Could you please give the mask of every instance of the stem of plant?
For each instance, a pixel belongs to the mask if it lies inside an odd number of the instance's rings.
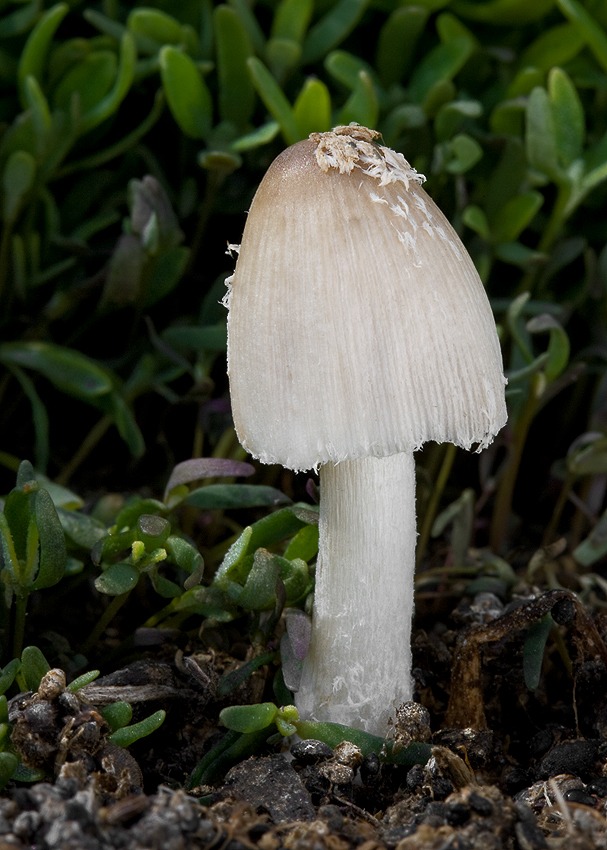
[[[113,418],[107,413],[91,429],[78,449],[61,471],[55,480],[58,485],[66,486],[75,471],[95,447],[113,422]]]
[[[214,207],[216,198],[221,187],[227,176],[214,170],[207,170],[207,182],[205,194],[199,209],[198,219],[194,236],[191,243],[191,252],[186,273],[195,266],[198,260],[198,253],[202,244],[204,233]]]
[[[2,296],[5,284],[8,277],[8,267],[10,260],[10,243],[12,232],[12,227],[10,223],[5,223],[3,230],[2,237],[0,241],[0,299]]]
[[[588,510],[588,504],[589,498],[591,493],[595,487],[599,487],[600,498],[594,503],[602,505],[607,487],[607,475],[603,474],[589,477],[582,483],[579,494],[579,500],[575,498],[575,493],[572,500],[576,508],[571,525],[571,529],[569,537],[571,551],[580,543],[588,529],[597,521],[596,510]]]
[[[570,205],[571,193],[569,187],[561,184],[558,188],[558,193],[547,224],[537,248],[538,253],[548,253],[567,219],[578,204]],[[536,268],[524,275],[517,289],[517,294],[529,291],[537,297],[536,284],[540,269]]]
[[[27,604],[29,592],[16,593],[15,610],[15,615],[13,635],[13,658],[19,658],[23,648]]]
[[[554,541],[562,513],[567,502],[576,477],[575,475],[569,472],[564,482],[556,504],[549,522],[546,528],[543,536],[542,545],[547,545]]]
[[[153,106],[149,114],[135,130],[125,136],[115,144],[103,150],[99,153],[70,163],[59,170],[56,174],[54,179],[60,179],[78,170],[87,170],[91,171],[96,169],[134,147],[139,141],[151,128],[161,116],[165,105],[165,100],[162,89],[159,89],[156,94]]]
[[[199,403],[194,432],[193,442],[191,456],[193,458],[198,458],[202,457],[204,442],[204,429],[201,420],[201,414],[202,404]]]
[[[80,652],[86,656],[97,642],[107,627],[114,618],[119,610],[126,601],[131,591],[125,593],[114,597],[83,644]]]
[[[558,626],[555,623],[550,632],[550,636],[555,645],[569,676],[573,676],[573,666],[569,652]]]
[[[419,567],[424,556],[430,536],[431,530],[441,497],[447,482],[456,454],[457,447],[451,443],[447,443],[443,459],[439,473],[425,512],[423,520],[421,524],[416,553],[416,565]]]
[[[211,455],[214,458],[228,458],[234,460],[245,460],[247,457],[247,453],[240,444],[234,428],[231,426],[224,430],[217,443]]]
[[[537,409],[540,388],[544,380],[543,375],[535,375],[532,380],[529,395],[520,417],[515,424],[513,439],[510,449],[509,457],[504,474],[500,481],[498,486],[490,532],[490,546],[495,553],[499,554],[502,549],[512,508],[513,495],[519,469],[528,431]]]

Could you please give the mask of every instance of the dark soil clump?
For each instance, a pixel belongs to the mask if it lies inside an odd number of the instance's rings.
[[[216,696],[217,681],[240,660],[199,648],[173,649],[165,645],[157,658],[143,658],[72,693],[61,670],[46,674],[37,693],[21,694],[8,703],[13,745],[27,767],[44,769],[49,779],[31,785],[9,784],[0,803],[0,850],[30,847],[93,850],[98,848],[240,850],[257,846],[264,850],[346,850],[350,848],[414,850],[529,848],[607,848],[607,749],[604,689],[607,668],[602,619],[590,616],[574,596],[562,590],[530,596],[509,609],[487,603],[486,593],[459,605],[455,617],[427,632],[418,629],[413,638],[417,703],[405,704],[396,716],[391,736],[404,747],[412,740],[430,742],[432,755],[428,763],[405,766],[387,763],[374,753],[365,756],[347,741],[334,748],[319,740],[287,740],[275,735],[256,742],[257,754],[222,763],[213,783],[182,790],[196,764],[224,737],[217,717],[224,705],[263,700],[274,671],[264,667],[227,698]],[[131,702],[136,720],[161,707],[168,713],[159,731],[126,749],[112,742],[102,707],[119,700]],[[523,665],[529,652],[526,642],[530,627],[552,610],[560,638],[544,654],[541,682],[533,692],[526,686]]]

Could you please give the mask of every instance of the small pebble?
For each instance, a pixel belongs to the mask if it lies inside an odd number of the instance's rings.
[[[423,742],[431,740],[430,713],[423,705],[409,701],[402,704],[397,710],[394,731],[395,741],[403,747],[408,746],[412,741]]]
[[[21,810],[31,810],[36,809],[36,804],[35,800],[27,788],[14,788],[12,791],[12,798],[19,808]]]
[[[585,790],[574,788],[566,791],[563,795],[565,801],[582,804],[587,806],[594,807],[596,803],[595,798]]]
[[[325,762],[318,766],[319,773],[327,778],[333,785],[344,786],[349,786],[353,782],[355,771],[347,765],[336,762]]]
[[[66,676],[64,671],[58,668],[49,670],[42,678],[38,688],[38,694],[41,699],[46,700],[52,700],[58,697],[66,688]]]
[[[225,850],[250,850],[249,846],[241,841],[237,839],[231,839],[225,846]]]
[[[327,824],[332,831],[340,831],[344,825],[345,819],[339,808],[335,805],[330,804],[319,807],[318,812],[318,816],[322,819],[327,821]]]
[[[479,815],[487,817],[493,815],[493,805],[490,800],[487,799],[476,792],[472,791],[468,797],[468,804],[472,810]]]
[[[310,794],[302,782],[301,777],[280,754],[255,758],[243,761],[231,768],[226,775],[224,788],[230,793],[248,803],[255,809],[263,807],[275,823],[313,820],[316,814]]]
[[[435,826],[445,825],[448,821],[448,807],[444,802],[436,801],[429,802],[423,814],[423,822]]]
[[[512,796],[529,786],[531,780],[528,771],[518,768],[511,768],[504,776],[504,783],[508,794]]]
[[[292,745],[290,752],[296,762],[303,765],[310,765],[325,761],[334,757],[334,751],[326,743],[312,739],[298,741]]]
[[[450,780],[441,776],[432,777],[431,785],[435,800],[444,800],[454,791],[453,786]]]
[[[26,841],[30,841],[33,837],[35,833],[40,827],[42,819],[40,814],[35,811],[24,811],[17,816],[13,822],[12,831],[14,835]]]
[[[320,773],[319,766],[315,765],[308,765],[298,772],[298,776],[310,795],[313,803],[317,805],[322,798],[330,791],[331,783],[327,777]]]
[[[54,786],[62,799],[67,800],[74,796],[79,791],[79,783],[77,779],[73,777],[59,777],[56,781]]]
[[[586,790],[590,793],[602,798],[607,796],[607,777],[601,777],[594,779],[586,785]]]
[[[363,756],[360,748],[348,741],[343,741],[335,747],[334,752],[337,761],[355,770],[363,761]]]
[[[575,604],[573,600],[566,598],[561,598],[553,606],[550,613],[555,622],[560,625],[566,625],[572,621],[575,616]]]
[[[364,784],[371,784],[376,777],[378,776],[380,768],[380,763],[379,756],[375,753],[370,753],[364,760],[360,768],[361,778]]]
[[[538,778],[543,779],[557,775],[567,773],[582,776],[590,771],[597,757],[599,742],[590,740],[578,740],[574,741],[567,741],[557,745],[544,757],[538,769]]]
[[[526,822],[520,822],[515,825],[515,833],[520,850],[546,850],[549,846],[546,841],[544,835],[539,827],[536,823]]]
[[[417,824],[413,823],[394,826],[385,831],[382,836],[383,840],[387,846],[392,847],[398,844],[403,839],[414,834],[417,830]]]
[[[65,806],[65,819],[69,821],[76,821],[84,828],[93,822],[91,816],[81,801],[70,800]]]
[[[415,765],[407,772],[406,783],[408,788],[412,790],[422,786],[426,780],[425,772],[423,766],[419,765]]]
[[[554,736],[551,728],[543,728],[527,742],[527,750],[532,757],[537,758],[544,755],[551,747],[554,741]]]
[[[271,830],[271,826],[266,823],[259,822],[255,824],[248,830],[248,834],[249,838],[253,843],[257,843],[261,837]]]
[[[20,840],[20,839],[11,833],[5,836],[0,839],[0,850],[25,850],[24,846]]]
[[[40,730],[53,729],[57,713],[53,705],[47,702],[37,702],[27,706],[24,712],[24,718],[33,728],[38,733]]]
[[[447,803],[446,821],[449,825],[455,827],[460,826],[467,822],[470,818],[470,810],[469,806],[462,802]]]
[[[428,795],[421,798],[413,807],[413,811],[422,815],[426,810],[427,806],[431,803],[434,802],[432,797]]]

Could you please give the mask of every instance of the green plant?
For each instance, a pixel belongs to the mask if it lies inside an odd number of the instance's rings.
[[[12,652],[14,657],[18,657],[22,650],[28,597],[32,591],[50,587],[58,583],[65,573],[67,558],[64,534],[51,498],[47,490],[39,486],[30,462],[24,461],[20,464],[15,488],[6,497],[0,519],[0,533],[2,545],[3,565],[1,577],[4,588],[3,596],[5,619],[12,608],[13,620],[12,632],[13,636]],[[9,630],[5,628],[4,639],[8,639]]]
[[[45,657],[36,646],[25,647],[20,658],[15,658],[0,671],[0,790],[11,780],[25,782],[36,782],[45,778],[47,773],[42,769],[28,767],[21,762],[18,750],[11,741],[12,725],[9,720],[8,706],[6,692],[16,680],[21,692],[38,692],[47,674],[59,674],[63,675],[62,671],[52,671]],[[166,714],[164,710],[157,711],[137,723],[129,725],[133,712],[129,702],[115,702],[101,708],[100,713],[109,726],[108,741],[122,747],[127,747],[158,729],[163,722]],[[77,677],[65,688],[69,693],[76,694],[82,688],[94,681],[99,675],[99,670],[94,670]],[[57,693],[61,693],[61,684],[58,685]],[[55,677],[55,681],[60,683],[60,677]]]
[[[510,399],[508,431],[509,435],[508,456],[503,466],[501,477],[497,490],[490,537],[492,548],[499,553],[502,548],[511,511],[513,494],[529,430],[534,419],[542,407],[579,375],[579,367],[572,366],[567,375],[566,370],[569,364],[570,346],[568,335],[554,314],[555,310],[543,312],[547,305],[529,301],[529,293],[524,293],[511,301],[507,311],[507,325],[512,341],[509,381],[513,390]],[[532,348],[534,334],[549,333],[547,351],[534,355]],[[523,316],[528,308],[533,317],[523,323]]]
[[[375,736],[361,730],[334,723],[300,720],[298,712],[294,705],[286,705],[279,708],[276,704],[268,702],[255,705],[234,705],[223,709],[220,715],[220,722],[230,730],[218,744],[200,761],[187,780],[186,787],[190,788],[214,782],[235,762],[257,750],[262,742],[273,734],[288,737],[296,734],[305,739],[311,738],[322,741],[334,748],[343,741],[348,741],[360,748],[363,757],[373,753],[389,763],[407,766],[426,763],[431,756],[431,746],[423,743],[412,743],[405,747],[398,747],[394,741]]]
[[[253,615],[251,633],[259,635],[259,642],[265,643],[272,632],[285,605],[304,604],[313,587],[309,564],[315,558],[318,547],[318,509],[304,503],[298,503],[278,510],[244,529],[228,548],[209,586],[189,588],[148,621],[147,625],[178,626],[193,613],[224,624],[234,619],[245,609]],[[291,536],[283,556],[273,554],[267,549]],[[271,610],[275,613],[269,620],[261,617],[262,613]]]
[[[250,475],[254,470],[249,464],[225,459],[195,459],[178,463],[168,481],[163,500],[133,496],[117,509],[111,498],[102,500],[91,514],[81,512],[82,503],[73,493],[48,482],[49,491],[40,484],[46,480],[26,460],[20,465],[16,488],[7,496],[0,517],[4,565],[2,579],[5,586],[4,657],[19,657],[24,637],[26,605],[31,592],[41,591],[91,571],[89,561],[100,570],[93,582],[97,592],[111,598],[80,648],[80,659],[96,648],[99,638],[146,574],[157,596],[174,601],[149,622],[161,622],[176,614],[178,623],[190,615],[214,615],[226,621],[237,615],[238,610],[260,612],[275,606],[278,575],[288,604],[304,601],[313,583],[305,560],[314,557],[318,534],[315,525],[311,534],[302,530],[317,517],[307,506],[280,511],[252,528],[246,528],[229,552],[211,586],[201,586],[204,564],[202,556],[179,526],[179,514],[284,504],[289,501],[280,491],[268,486],[237,483],[208,483],[192,487],[196,482]],[[303,532],[292,541],[285,558],[270,554],[263,548],[299,530]],[[184,582],[184,587],[168,578],[164,573],[169,563]]]
[[[13,379],[0,392],[29,399],[35,428],[36,469],[47,469],[51,440],[43,375],[55,389],[97,409],[99,418],[74,440],[79,451],[62,458],[61,479],[65,484],[84,460],[115,425],[133,456],[141,456],[150,439],[135,407],[156,392],[168,405],[184,399],[182,376],[212,395],[209,379],[213,361],[224,349],[222,314],[206,307],[199,324],[172,294],[189,285],[200,257],[209,257],[205,240],[234,231],[225,216],[245,207],[271,150],[351,119],[380,129],[387,144],[401,148],[428,177],[431,191],[464,234],[491,294],[502,292],[508,275],[524,273],[514,286],[532,289],[535,298],[553,294],[555,278],[545,275],[546,264],[565,247],[572,215],[581,223],[603,181],[605,131],[598,104],[605,58],[605,19],[596,3],[587,7],[574,0],[540,4],[528,15],[520,6],[455,3],[402,6],[392,2],[274,3],[262,15],[255,4],[192,1],[173,11],[135,5],[126,16],[107,6],[58,3],[47,10],[11,3],[3,11],[2,32],[7,36],[3,111],[8,125],[0,151],[5,223],[2,257],[3,279],[11,274],[11,290],[5,293],[9,319],[0,358]],[[108,321],[123,327],[127,313],[129,356],[104,357],[94,340],[107,334]],[[156,142],[167,135],[178,143],[175,169]],[[34,334],[24,340],[18,305],[36,317]],[[143,316],[161,302],[164,306],[144,335]],[[217,255],[204,291],[225,268]],[[378,32],[374,43],[360,41],[361,26]],[[497,48],[502,31],[509,33],[509,53]],[[191,443],[197,448],[206,437],[198,431]],[[125,217],[126,185],[130,185],[129,215]],[[81,304],[91,308],[82,325]],[[15,450],[4,461],[16,467]]]

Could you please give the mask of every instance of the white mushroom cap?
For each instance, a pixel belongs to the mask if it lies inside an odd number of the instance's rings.
[[[378,134],[355,124],[311,137],[286,149],[271,165],[253,199],[228,297],[228,359],[234,423],[241,443],[257,459],[302,471],[325,463],[370,456],[382,457],[419,448],[426,440],[448,441],[463,447],[486,446],[506,422],[501,353],[492,313],[483,286],[465,247],[443,214],[420,186],[423,179],[402,156],[374,141]]]

